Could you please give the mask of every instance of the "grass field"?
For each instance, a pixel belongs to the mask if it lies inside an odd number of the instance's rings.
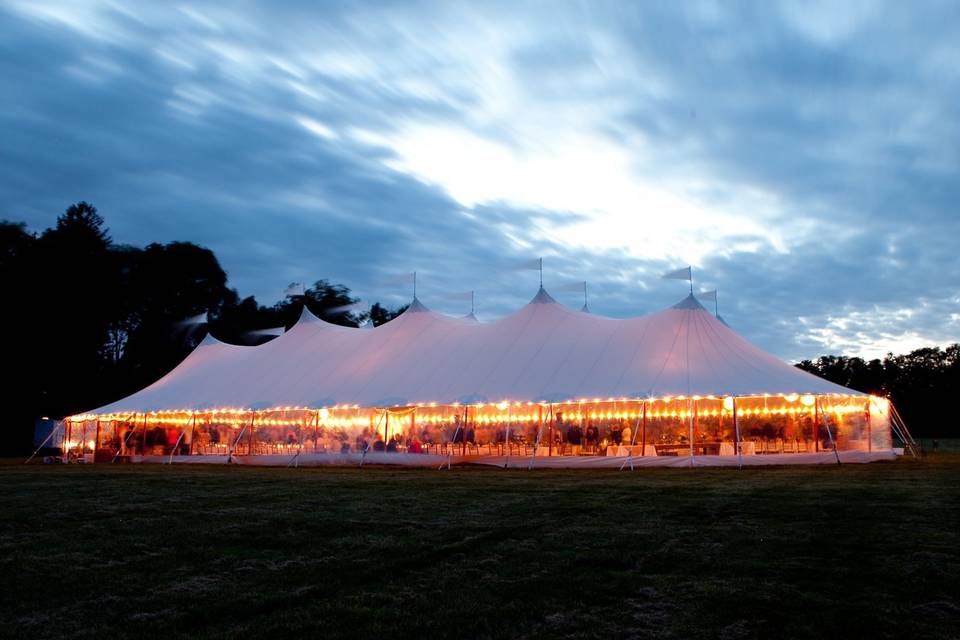
[[[298,469],[134,465],[58,466],[0,464],[0,633],[11,637],[92,636],[131,638],[182,635],[201,637],[304,635],[327,637],[524,637],[751,638],[896,637],[957,638],[960,631],[960,454],[944,451],[922,459],[841,467],[616,471],[516,471],[458,468],[448,471],[404,469]]]

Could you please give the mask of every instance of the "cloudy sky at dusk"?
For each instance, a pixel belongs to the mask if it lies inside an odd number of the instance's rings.
[[[720,289],[720,312],[733,327],[764,349],[791,360],[833,352],[871,356],[960,340],[960,3],[869,2],[723,3],[516,3],[163,3],[0,0],[0,216],[42,230],[73,201],[86,200],[98,206],[118,243],[190,240],[213,248],[238,291],[272,304],[288,282],[323,278],[345,284],[364,300],[402,304],[410,292],[390,278],[416,269],[425,305],[462,316],[469,308],[443,294],[475,288],[480,318],[495,319],[521,306],[536,293],[537,274],[510,266],[543,255],[547,289],[587,279],[592,311],[618,317],[654,312],[683,298],[686,283],[658,279],[668,269],[693,264],[696,288]],[[577,292],[556,292],[558,300],[580,308]]]

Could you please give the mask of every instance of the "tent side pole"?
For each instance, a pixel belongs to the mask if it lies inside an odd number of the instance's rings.
[[[732,406],[735,437],[735,448],[738,458],[738,469],[742,469],[742,448],[739,425],[739,419],[737,407],[737,397],[732,397]]]
[[[510,456],[510,441],[511,429],[510,410],[508,406],[507,411],[507,428],[505,434],[506,457],[505,460],[504,469],[508,468]]]
[[[817,454],[819,451],[819,423],[820,419],[819,414],[819,403],[817,400],[814,405],[813,435],[814,439],[815,451]]]
[[[143,418],[143,424],[141,436],[141,456],[146,456],[146,444],[147,422],[147,415],[144,411]]]
[[[643,399],[642,404],[642,428],[641,451],[641,456],[645,456],[646,444],[647,422],[647,401]]]
[[[99,449],[100,445],[101,421],[99,416],[96,421],[96,426],[95,439],[93,451],[93,460],[95,464],[97,457],[97,453]]]
[[[630,448],[626,459],[619,469],[622,471],[628,463],[632,472],[634,470],[632,448],[635,444],[638,433],[640,430],[640,425],[642,418],[642,411],[638,416],[631,435]]]
[[[537,451],[540,445],[544,428],[544,424],[542,411],[542,407],[539,407],[538,414],[538,421],[539,423],[537,435],[535,440],[528,469],[529,470],[533,469]]]
[[[869,398],[865,404],[865,416],[868,445],[868,452],[872,452],[872,437],[871,418],[870,403]]]
[[[689,446],[690,465],[692,468],[695,464],[694,441],[694,411],[695,403],[691,398],[688,402],[688,424]]]
[[[829,437],[831,445],[835,454],[836,460],[838,465],[842,464],[841,463],[838,451],[837,444],[834,439],[829,424],[824,411],[820,410],[819,413]],[[819,406],[820,400],[818,396],[816,401],[818,408]]]
[[[135,434],[136,422],[135,413],[132,427],[124,439],[121,447],[114,456],[110,463],[114,463],[123,450],[129,446],[129,442],[131,437]]]
[[[188,455],[193,456],[193,446],[196,436],[196,411],[192,411],[192,418],[191,435],[188,450]]]

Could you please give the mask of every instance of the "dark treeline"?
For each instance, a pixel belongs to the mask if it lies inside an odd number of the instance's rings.
[[[228,284],[227,277],[211,250],[189,243],[151,244],[143,248],[113,243],[95,207],[83,202],[69,207],[52,228],[33,234],[22,223],[0,222],[0,280],[4,304],[0,320],[4,342],[4,399],[6,436],[0,440],[0,448],[9,453],[26,451],[32,441],[34,420],[38,417],[60,417],[89,410],[123,397],[155,381],[179,363],[209,331],[219,339],[236,344],[256,344],[271,338],[256,331],[294,325],[305,304],[313,314],[335,324],[355,326],[369,318],[376,326],[390,320],[404,309],[390,310],[377,303],[366,314],[350,311],[356,301],[347,287],[319,280],[303,292],[270,306],[261,305],[253,296],[242,298]],[[207,314],[209,325],[197,321],[202,314]]]
[[[256,331],[294,325],[305,304],[313,314],[335,324],[355,326],[369,318],[377,326],[401,313],[376,304],[366,314],[350,311],[355,301],[347,287],[319,280],[300,295],[290,296],[271,306],[261,305],[253,296],[242,298],[228,284],[227,276],[210,250],[190,243],[151,244],[143,248],[113,243],[95,207],[83,202],[70,206],[53,227],[34,235],[22,223],[0,222],[0,278],[5,309],[0,318],[5,343],[4,372],[4,402],[7,434],[0,447],[9,454],[29,449],[36,417],[59,417],[89,410],[123,397],[157,380],[185,357],[209,329],[218,339],[237,344],[256,344],[270,338]],[[890,397],[916,435],[952,435],[958,431],[946,404],[960,388],[960,344],[943,349],[927,348],[877,361],[829,355],[796,366],[853,389]],[[184,322],[206,313],[209,324]]]
[[[839,384],[861,391],[890,398],[904,419],[914,436],[960,436],[957,422],[950,410],[953,394],[960,392],[960,344],[954,344],[944,349],[937,347],[919,349],[903,355],[888,354],[883,360],[877,359],[866,361],[858,357],[824,356],[815,361],[805,360],[795,366]]]

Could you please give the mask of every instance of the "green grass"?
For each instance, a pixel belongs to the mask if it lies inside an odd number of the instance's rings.
[[[449,471],[373,468],[331,469],[112,465],[78,466],[0,464],[0,634],[19,637],[83,636],[144,638],[165,636],[238,637],[273,635],[339,637],[526,637],[747,638],[900,637],[955,638],[960,634],[960,453],[941,452],[921,460],[867,465],[732,470],[538,471],[456,468]]]

